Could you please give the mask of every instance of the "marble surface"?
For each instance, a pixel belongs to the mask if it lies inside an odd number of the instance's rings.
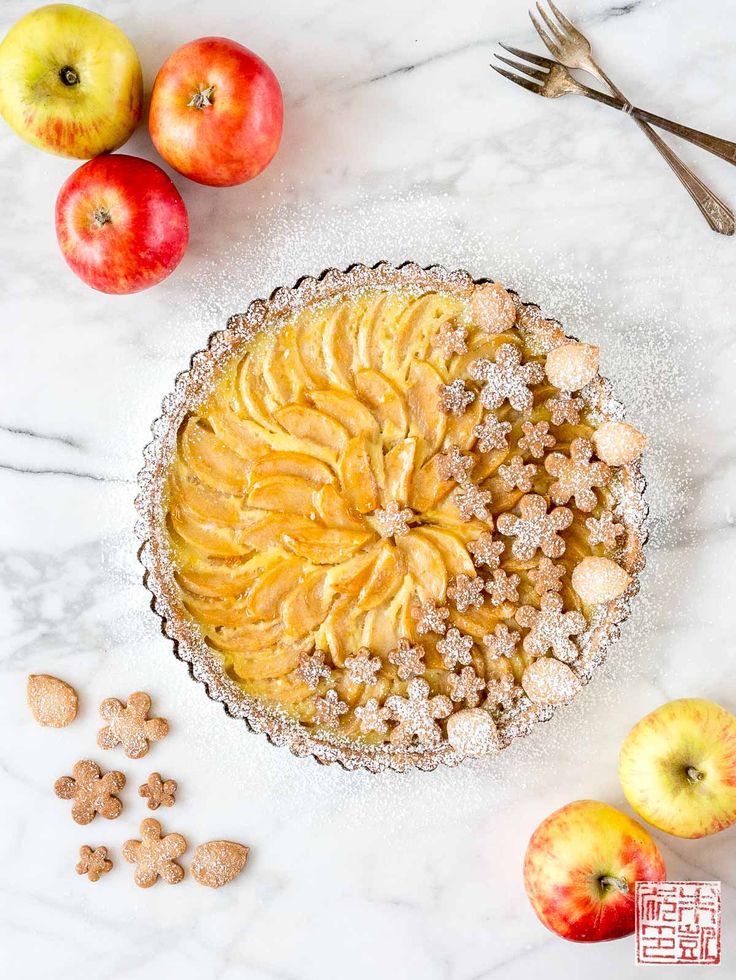
[[[94,293],[73,277],[58,254],[53,227],[54,196],[75,164],[35,150],[0,128],[0,392],[0,797],[0,943],[4,975],[20,978],[217,978],[481,980],[591,975],[607,980],[636,976],[631,940],[583,948],[557,939],[538,923],[525,897],[520,867],[528,837],[542,817],[572,799],[590,797],[626,807],[616,775],[617,749],[633,722],[668,698],[698,694],[735,709],[733,635],[736,436],[733,425],[733,273],[736,242],[713,235],[660,159],[625,116],[576,98],[547,103],[509,85],[487,69],[495,40],[537,49],[522,0],[374,0],[369,4],[308,0],[242,4],[234,0],[110,0],[93,6],[121,24],[140,51],[147,88],[165,54],[191,38],[214,32],[241,40],[268,60],[283,83],[287,119],[282,150],[267,173],[241,189],[211,190],[175,177],[190,211],[193,240],[182,266],[164,285],[140,295],[121,299]],[[621,641],[580,701],[499,758],[431,774],[367,777],[297,759],[245,731],[193,684],[159,632],[136,564],[133,501],[142,447],[163,395],[209,332],[254,297],[328,266],[381,259],[440,262],[504,280],[582,337],[603,345],[603,368],[652,442],[647,464],[652,533],[643,588]],[[732,136],[733,2],[572,0],[564,6],[592,37],[603,64],[639,104],[721,135]],[[50,787],[78,758],[93,755],[99,699],[149,690],[173,730],[141,763],[113,758],[128,774],[125,812],[117,822],[77,827]],[[192,882],[138,891],[118,849],[145,813],[135,790],[153,768],[180,781],[180,800],[162,821],[195,843],[218,836],[252,845],[249,869],[236,885],[215,893]],[[657,835],[672,877],[723,880],[724,976],[736,973],[736,829],[693,843]],[[79,720],[61,732],[35,727],[24,704],[26,674],[49,671],[76,683],[83,699]],[[80,844],[108,844],[119,867],[96,886],[72,873]],[[682,144],[682,155],[734,205],[736,176],[726,164]],[[0,33],[31,7],[27,0],[2,0]],[[125,150],[157,159],[143,127]]]

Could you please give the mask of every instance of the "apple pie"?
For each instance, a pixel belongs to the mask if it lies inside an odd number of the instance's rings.
[[[568,338],[560,325],[498,284],[442,269],[380,264],[305,279],[234,317],[177,381],[147,449],[138,504],[148,587],[178,654],[228,711],[295,752],[367,770],[425,768],[497,751],[578,694],[616,636],[643,563],[645,507],[639,461],[645,443],[598,372],[598,348]]]

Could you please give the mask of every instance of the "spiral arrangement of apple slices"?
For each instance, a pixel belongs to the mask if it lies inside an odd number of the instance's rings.
[[[443,632],[418,631],[417,604],[432,600],[449,611],[445,626],[473,639],[469,661],[483,691],[465,701],[493,712],[527,696],[519,683],[535,657],[519,645],[504,657],[483,641],[500,625],[526,636],[515,616],[522,605],[539,608],[545,591],[534,586],[534,573],[545,559],[541,551],[524,558],[513,555],[512,537],[497,533],[498,515],[520,513],[519,504],[529,493],[509,488],[498,472],[514,455],[535,466],[530,490],[549,503],[553,478],[543,465],[549,452],[567,455],[574,440],[592,436],[595,426],[586,409],[577,423],[550,424],[549,400],[561,393],[543,377],[544,354],[534,353],[516,324],[498,334],[479,327],[468,296],[407,289],[368,289],[308,307],[279,327],[256,336],[216,379],[209,396],[183,420],[169,470],[165,501],[170,549],[182,602],[229,674],[247,693],[278,705],[307,726],[328,724],[342,735],[375,743],[390,740],[395,727],[390,722],[366,731],[355,711],[370,703],[380,709],[392,695],[405,696],[413,678],[392,655],[402,640],[422,648],[420,672],[431,697],[453,694],[456,674],[437,647]],[[520,412],[508,403],[492,411],[484,406],[476,383],[472,402],[456,413],[441,409],[440,392],[455,379],[470,379],[474,362],[494,361],[503,345],[514,345],[524,363],[537,364],[529,410]],[[561,533],[565,552],[554,560],[562,568],[559,595],[565,610],[591,616],[571,584],[571,571],[587,556],[604,556],[616,550],[592,542],[586,523],[616,505],[609,487],[595,489],[596,508],[582,511],[569,502],[572,520]],[[473,561],[472,543],[485,533],[503,544],[499,570],[518,577],[517,595],[466,606],[448,598],[464,575],[471,581],[489,571]],[[472,460],[471,485],[488,494],[487,519],[460,513],[455,479],[448,479],[439,459],[453,447]],[[481,451],[476,428],[489,416],[510,424],[506,447]],[[521,425],[546,420],[554,445],[530,455]],[[364,649],[381,662],[360,681],[345,663]],[[462,343],[442,345],[436,338],[459,327]],[[394,510],[404,515],[393,528],[383,513]],[[453,700],[446,714],[463,710],[463,700]],[[320,703],[338,710],[321,712]]]

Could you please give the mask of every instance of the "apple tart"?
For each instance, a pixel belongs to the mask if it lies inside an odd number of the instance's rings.
[[[229,712],[295,752],[365,770],[425,768],[497,751],[573,698],[600,662],[627,611],[643,561],[645,507],[639,462],[644,442],[598,372],[598,349],[568,338],[560,325],[495,282],[473,280],[467,273],[382,264],[307,278],[234,316],[177,380],[147,450],[138,505],[147,585],[177,653]]]

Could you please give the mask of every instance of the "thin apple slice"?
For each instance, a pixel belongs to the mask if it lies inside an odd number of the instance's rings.
[[[323,523],[328,527],[359,531],[365,530],[366,526],[356,513],[348,504],[333,485],[329,484],[314,492],[312,498],[314,506]]]
[[[222,627],[208,633],[210,644],[225,653],[254,653],[258,654],[277,644],[283,634],[283,624],[278,620],[257,622],[247,622],[235,627]]]
[[[384,457],[384,488],[382,496],[384,505],[393,499],[404,506],[409,503],[412,495],[412,488],[417,450],[417,438],[407,438],[397,443]]]
[[[232,526],[240,523],[242,502],[240,498],[205,485],[190,476],[187,469],[180,460],[173,468],[169,486],[169,507],[178,507],[191,519],[203,519],[211,522],[228,526]]]
[[[290,635],[300,637],[317,628],[324,620],[329,610],[332,600],[332,592],[327,587],[327,571],[318,570],[304,576],[303,580],[298,584],[284,602],[281,613],[284,625]]]
[[[409,369],[407,399],[410,413],[410,434],[419,436],[421,440],[420,447],[419,461],[423,462],[440,448],[446,431],[446,416],[438,407],[439,392],[443,379],[433,366],[425,361],[413,361]]]
[[[298,667],[305,645],[283,642],[275,646],[259,651],[257,655],[240,652],[233,654],[232,659],[233,669],[239,678],[245,682],[279,678],[283,678]]]
[[[388,292],[378,292],[369,298],[367,307],[363,314],[359,325],[357,337],[357,360],[361,367],[380,371],[382,366],[383,334],[383,326],[391,305]]]
[[[439,502],[451,492],[455,486],[454,481],[442,480],[439,470],[438,454],[434,454],[421,468],[414,476],[412,492],[409,504],[414,510],[421,513],[428,511],[437,506]]]
[[[396,325],[395,340],[391,350],[399,376],[405,376],[407,367],[412,360],[425,360],[430,357],[432,352],[431,339],[439,327],[457,314],[459,307],[450,304],[446,298],[435,292],[430,292],[416,299],[407,306],[401,314]]]
[[[348,391],[352,390],[352,367],[354,355],[354,338],[357,327],[350,304],[340,304],[327,317],[323,334],[322,350],[326,370],[330,384]]]
[[[448,582],[446,565],[444,557],[438,546],[418,529],[411,529],[409,534],[397,539],[397,546],[405,556],[408,572],[418,587],[422,589],[425,594],[434,598],[441,602],[444,598]]]
[[[182,600],[185,607],[196,620],[204,626],[219,627],[238,627],[244,624],[247,619],[244,600],[240,599],[216,598],[207,598],[192,594],[187,591],[182,590]]]
[[[447,425],[444,443],[445,447],[455,445],[462,450],[467,450],[471,448],[476,440],[473,430],[481,421],[484,409],[480,401],[477,397],[461,416],[450,415],[447,419]]]
[[[264,358],[263,365],[263,373],[265,384],[270,391],[276,404],[284,405],[301,400],[302,394],[311,387],[312,382],[299,356],[298,349],[294,341],[294,327],[286,327],[276,335]]]
[[[243,494],[248,484],[248,464],[245,459],[231,450],[209,430],[190,417],[183,426],[180,436],[180,442],[182,457],[196,477],[205,485],[236,494]]]
[[[416,534],[427,538],[432,544],[436,546],[442,555],[449,574],[456,576],[460,574],[475,575],[475,567],[466,547],[463,537],[450,528],[440,527],[432,527],[425,525],[416,530]]]
[[[202,561],[179,570],[176,575],[177,580],[183,589],[195,595],[211,598],[234,598],[242,596],[263,571],[277,560],[273,553],[266,553],[255,556],[247,561],[211,560]]]
[[[314,408],[298,404],[292,404],[279,409],[274,415],[281,426],[293,436],[327,450],[331,454],[338,454],[344,450],[349,440],[349,434],[345,428],[329,416],[325,415]]]
[[[212,412],[208,420],[213,430],[226,446],[246,459],[250,462],[279,447],[273,432],[265,428],[252,420],[242,419],[231,411]]]
[[[322,345],[322,340],[325,327],[325,315],[323,311],[306,310],[300,317],[295,326],[296,347],[299,353],[300,360],[312,383],[311,387],[322,389],[329,387],[330,381],[325,364]]]
[[[411,635],[407,612],[411,603],[411,586],[406,579],[390,603],[376,608],[368,612],[362,625],[360,644],[366,646],[374,653],[385,659],[390,651],[396,646],[398,637]]]
[[[273,430],[274,426],[272,414],[274,406],[271,401],[263,380],[262,367],[263,355],[262,351],[250,350],[242,359],[238,365],[235,383],[241,410],[240,414],[254,421],[269,430]]]
[[[312,530],[314,524],[307,518],[296,515],[290,515],[270,512],[262,520],[250,527],[243,533],[242,538],[249,546],[259,551],[264,551],[271,548],[283,548],[284,536],[288,533],[292,534],[302,529]]]
[[[238,557],[246,554],[251,550],[246,546],[242,545],[233,535],[231,529],[219,525],[209,524],[189,520],[177,507],[169,511],[169,520],[173,528],[180,537],[190,545],[206,555],[221,557]]]
[[[281,605],[299,583],[304,571],[304,562],[297,558],[285,559],[274,567],[267,570],[258,578],[249,591],[246,603],[246,609],[249,615],[257,619],[266,620],[271,620],[277,617],[280,612]]]
[[[309,515],[313,507],[312,498],[314,490],[313,484],[297,476],[277,475],[266,477],[252,486],[248,494],[247,503],[249,507],[283,513],[302,515]]]
[[[295,528],[284,533],[283,538],[284,545],[295,554],[315,564],[335,564],[346,560],[374,536],[369,532],[357,532],[339,529],[319,528],[312,526],[307,528]]]
[[[342,391],[332,390],[313,391],[309,393],[308,398],[318,410],[331,417],[341,424],[348,431],[351,436],[364,436],[369,439],[376,440],[380,437],[379,427],[373,415],[369,409],[352,395]]]
[[[252,465],[250,476],[252,484],[256,484],[267,477],[276,476],[297,477],[309,482],[315,487],[334,482],[333,472],[327,464],[306,454],[292,451],[280,451],[266,454]]]
[[[487,602],[481,607],[471,607],[462,613],[453,609],[452,622],[457,628],[478,640],[493,632],[497,624],[512,616],[515,608],[506,604],[494,606]]]
[[[406,572],[406,565],[403,555],[389,542],[385,540],[379,548],[378,556],[371,574],[357,598],[357,607],[365,611],[386,603],[395,595],[402,583]]]
[[[385,375],[373,369],[365,369],[358,372],[355,377],[356,390],[363,400],[370,408],[381,428],[384,445],[390,445],[406,436],[409,426],[409,411],[405,400],[399,391]]]
[[[362,621],[365,614],[357,608],[352,597],[344,597],[334,602],[316,637],[317,648],[327,648],[336,664],[342,664],[345,657],[354,651],[352,639],[360,630]]]
[[[374,511],[379,505],[380,501],[377,484],[373,473],[368,446],[364,437],[353,437],[344,447],[337,466],[343,492],[348,502],[358,513],[365,514]]]
[[[337,565],[328,572],[328,582],[331,589],[339,595],[346,595],[357,596],[371,575],[377,556],[377,549],[372,549],[355,556]]]

